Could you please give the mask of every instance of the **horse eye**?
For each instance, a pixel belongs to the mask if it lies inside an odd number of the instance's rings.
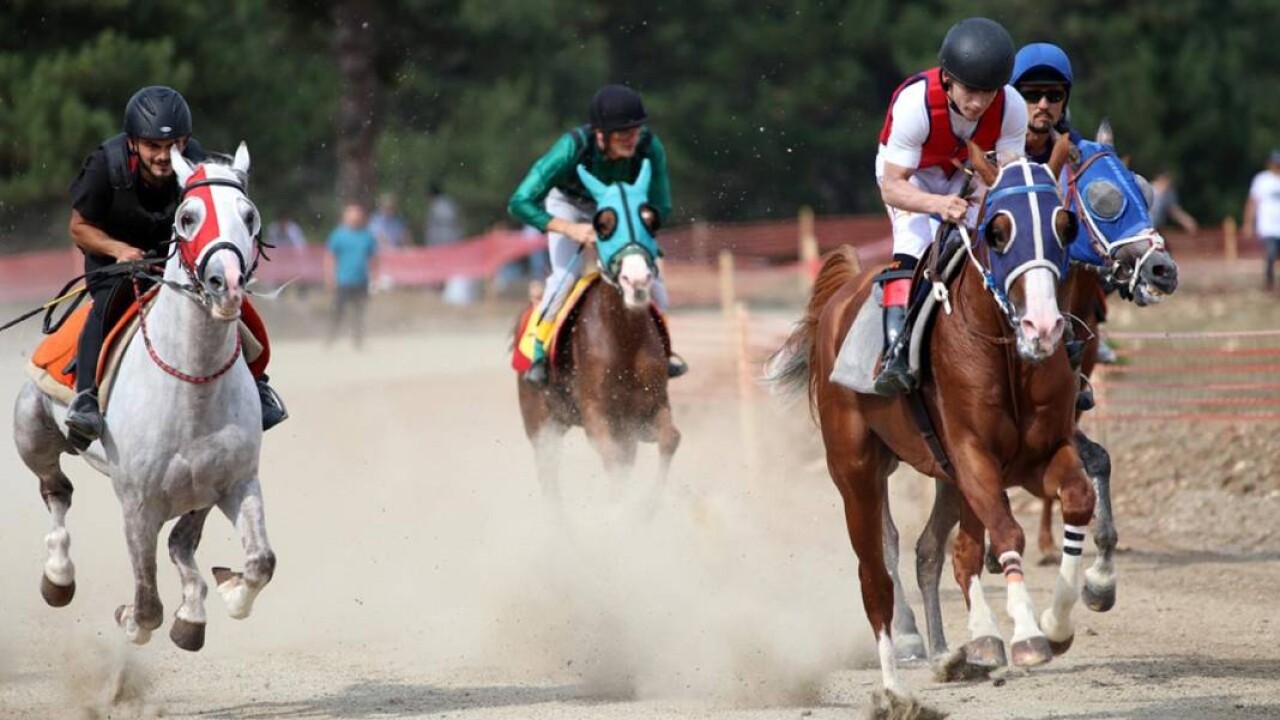
[[[189,233],[193,230],[196,222],[195,213],[189,210],[182,212],[179,216],[179,228],[184,234]]]
[[[647,205],[642,205],[639,211],[642,222],[650,234],[655,234],[659,228],[660,222],[657,212],[651,207]]]
[[[1002,254],[1007,251],[1012,239],[1011,225],[1006,216],[1002,215],[992,220],[987,226],[985,233],[985,238],[989,245],[998,253]]]

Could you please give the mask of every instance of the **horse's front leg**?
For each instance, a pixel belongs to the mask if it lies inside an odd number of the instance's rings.
[[[199,572],[194,555],[200,541],[204,523],[211,508],[188,512],[180,518],[171,531],[168,542],[170,558],[177,568],[183,587],[183,601],[176,613],[170,632],[171,640],[182,649],[196,651],[203,648],[207,618],[204,603],[208,589]]]
[[[659,467],[658,480],[660,488],[665,487],[668,479],[673,458],[681,442],[681,434],[674,424],[671,410],[669,405],[665,405],[658,411],[654,422],[659,460]]]
[[[243,573],[234,572],[225,567],[216,567],[212,569],[219,593],[226,604],[231,618],[240,619],[248,617],[257,594],[272,578],[276,564],[276,557],[269,544],[265,524],[263,501],[258,477],[252,477],[239,484],[218,503],[219,508],[235,526],[240,533],[246,557],[245,569]]]
[[[959,677],[981,676],[1007,663],[1005,647],[994,612],[986,601],[981,579],[984,549],[984,529],[981,522],[971,509],[966,498],[960,514],[960,531],[953,548],[953,570],[956,581],[963,591],[968,609],[968,623],[971,639],[963,648],[963,660],[970,668]]]
[[[156,587],[156,554],[159,531],[164,521],[164,517],[159,517],[143,503],[122,499],[126,537],[135,581],[135,594],[134,605],[120,605],[115,612],[115,619],[130,641],[139,645],[148,643],[152,632],[163,623],[163,607]]]
[[[1114,523],[1111,504],[1110,484],[1112,468],[1109,454],[1103,446],[1090,439],[1081,430],[1076,431],[1075,442],[1087,474],[1092,480],[1096,496],[1096,505],[1094,523],[1094,538],[1098,553],[1093,565],[1085,571],[1085,583],[1082,595],[1084,602],[1092,611],[1105,612],[1113,607],[1116,599],[1117,580],[1113,557],[1118,541],[1118,536]]]
[[[1040,624],[1051,644],[1054,654],[1061,654],[1071,647],[1074,637],[1074,625],[1070,613],[1081,593],[1082,577],[1082,553],[1085,534],[1094,510],[1096,496],[1081,467],[1081,462],[1074,445],[1067,443],[1052,459],[1046,471],[1046,478],[1057,481],[1061,503],[1064,529],[1063,554],[1059,574],[1055,582],[1052,603],[1041,616]]]
[[[586,435],[601,457],[607,475],[616,482],[625,465],[625,452],[614,436],[614,430],[608,418],[603,411],[600,400],[590,401],[582,402],[582,423]],[[597,397],[607,397],[606,393]]]
[[[965,500],[965,509],[962,515],[962,532],[968,522],[971,531],[976,531],[977,561],[981,565],[981,525],[987,530],[1007,583],[1007,612],[1014,622],[1010,659],[1017,666],[1039,665],[1053,659],[1050,644],[1037,623],[1034,605],[1025,584],[1022,568],[1022,557],[1025,550],[1025,536],[1021,527],[1014,518],[1003,491],[1001,471],[993,457],[978,445],[963,446],[957,457],[957,474]],[[957,568],[957,578],[963,585],[967,579],[970,595],[976,589],[980,593],[982,588],[976,577],[963,578]],[[1064,446],[1075,457],[1069,443]]]

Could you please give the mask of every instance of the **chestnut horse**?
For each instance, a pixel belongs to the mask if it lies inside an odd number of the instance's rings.
[[[1066,264],[1065,244],[1074,234],[1074,217],[1063,207],[1054,179],[1065,160],[1067,145],[1060,142],[1049,167],[1019,160],[996,170],[972,144],[969,152],[976,172],[991,190],[984,195],[976,242],[961,228],[970,260],[950,287],[951,314],[939,314],[929,334],[930,373],[922,377],[921,400],[933,420],[952,472],[931,451],[913,419],[908,398],[861,394],[829,380],[840,348],[860,307],[871,295],[874,272],[857,273],[850,250],[830,254],[818,276],[803,320],[771,362],[771,379],[796,391],[807,386],[823,437],[829,471],[842,496],[849,536],[858,558],[864,608],[876,637],[885,690],[902,699],[908,694],[898,674],[893,635],[894,582],[886,566],[884,539],[888,477],[902,459],[925,475],[954,482],[961,497],[961,536],[954,549],[955,574],[965,594],[973,638],[966,648],[968,662],[981,667],[1005,662],[1004,642],[980,583],[984,530],[990,534],[1003,566],[1008,588],[1008,611],[1014,622],[1012,661],[1022,667],[1043,663],[1069,647],[1074,635],[1070,612],[1079,594],[1081,569],[1078,556],[1065,556],[1052,603],[1038,622],[1021,573],[1021,557],[1026,541],[1003,496],[1006,486],[1057,487],[1067,532],[1082,533],[1093,513],[1094,495],[1073,442],[1076,377],[1059,343],[1065,323],[1057,306],[1057,289]]]
[[[546,498],[558,499],[558,460],[561,438],[570,427],[580,424],[602,458],[606,471],[615,478],[633,464],[639,440],[657,442],[659,454],[659,489],[664,484],[681,437],[673,422],[668,393],[668,372],[666,342],[651,302],[651,287],[656,268],[656,217],[646,212],[650,169],[646,160],[634,184],[604,185],[579,166],[578,172],[600,208],[592,221],[598,234],[597,251],[601,279],[587,289],[557,342],[558,350],[550,361],[551,379],[544,388],[518,380],[519,400],[526,434],[534,446],[540,483]],[[516,325],[516,338],[523,327]]]

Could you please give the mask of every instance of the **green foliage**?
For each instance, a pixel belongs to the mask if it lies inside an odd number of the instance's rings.
[[[880,211],[872,168],[877,136],[890,94],[904,76],[933,64],[938,43],[952,22],[983,13],[1005,23],[1017,42],[1056,41],[1071,55],[1078,80],[1072,96],[1072,121],[1090,137],[1104,115],[1113,121],[1120,148],[1140,171],[1175,170],[1181,179],[1183,203],[1205,223],[1239,210],[1246,183],[1271,147],[1280,146],[1280,72],[1273,47],[1276,15],[1271,0],[1133,2],[1028,0],[853,0],[693,0],[682,3],[611,3],[600,0],[343,0],[367,13],[380,89],[367,103],[381,132],[375,158],[381,189],[400,192],[407,216],[418,220],[427,186],[439,183],[461,202],[473,231],[505,218],[506,198],[532,162],[567,128],[584,121],[588,97],[602,82],[627,82],[641,91],[671,158],[678,221],[697,217],[720,220],[789,215],[804,203],[826,213]],[[341,87],[331,4],[307,0],[228,0],[219,4],[166,0],[7,0],[0,15],[0,212],[6,218],[37,216],[42,227],[65,222],[66,187],[84,155],[117,130],[125,99],[142,84],[173,83],[193,105],[197,136],[211,148],[226,150],[247,139],[254,158],[255,196],[268,214],[285,208],[311,226],[334,219],[335,123]]]

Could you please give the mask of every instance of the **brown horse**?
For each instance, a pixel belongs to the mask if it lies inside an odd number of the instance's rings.
[[[1102,123],[1095,142],[1081,141],[1081,162],[1073,166],[1067,176],[1070,207],[1079,211],[1085,231],[1070,247],[1071,264],[1062,292],[1068,314],[1080,324],[1075,334],[1082,342],[1078,360],[1081,377],[1087,379],[1096,362],[1099,324],[1104,306],[1104,282],[1119,288],[1122,297],[1144,307],[1177,290],[1178,269],[1146,212],[1150,203],[1142,181],[1115,156],[1113,135],[1108,123]],[[1110,495],[1111,461],[1105,448],[1087,436],[1077,425],[1074,442],[1095,489],[1094,541],[1098,551],[1094,564],[1086,570],[1082,598],[1090,610],[1108,611],[1115,603],[1117,582],[1113,557],[1118,538],[1113,519]],[[916,545],[917,577],[924,600],[931,655],[938,658],[948,650],[942,626],[938,591],[946,539],[960,517],[960,500],[954,487],[938,482],[933,511]],[[899,587],[896,598],[894,633],[902,640],[897,647],[899,659],[923,657],[925,653],[911,609]],[[1042,564],[1059,564],[1062,559],[1052,535],[1054,489],[1027,488],[1043,500],[1038,541]],[[891,573],[897,578],[897,532],[890,517],[886,522],[887,548]],[[991,572],[1000,571],[999,561],[989,547],[985,563]]]
[[[859,309],[872,294],[873,272],[855,273],[852,255],[847,249],[828,256],[819,274],[803,320],[773,361],[773,380],[796,390],[807,385],[826,449],[828,469],[843,498],[848,532],[859,561],[864,608],[877,640],[884,685],[893,695],[906,696],[898,671],[893,635],[894,586],[884,555],[887,479],[901,459],[926,475],[955,483],[961,499],[961,533],[953,555],[956,578],[965,593],[973,639],[966,647],[967,661],[980,667],[1004,663],[1004,644],[980,583],[984,528],[1002,560],[1009,592],[1008,609],[1015,623],[1011,659],[1018,665],[1039,665],[1070,646],[1074,633],[1069,613],[1080,591],[1079,555],[1064,556],[1061,578],[1051,606],[1038,623],[1019,566],[1026,541],[1003,496],[1010,485],[1057,489],[1068,532],[1081,532],[1091,518],[1095,498],[1073,443],[1076,378],[1059,343],[1064,323],[1057,307],[1056,293],[1074,218],[1063,207],[1053,182],[1068,149],[1061,143],[1050,168],[1018,160],[996,171],[974,146],[969,150],[975,170],[991,190],[985,196],[977,242],[969,246],[970,259],[949,291],[953,313],[939,315],[928,336],[932,373],[922,378],[921,394],[951,468],[932,452],[913,420],[908,399],[857,393],[830,380],[839,350]]]
[[[668,377],[664,337],[648,303],[630,307],[619,287],[600,280],[587,290],[560,340],[550,382],[543,388],[518,380],[519,400],[526,434],[534,445],[540,483],[548,498],[558,498],[558,448],[566,430],[580,424],[603,459],[605,470],[614,476],[633,464],[639,440],[658,443],[661,481],[665,479],[681,436],[673,421],[667,389]]]

